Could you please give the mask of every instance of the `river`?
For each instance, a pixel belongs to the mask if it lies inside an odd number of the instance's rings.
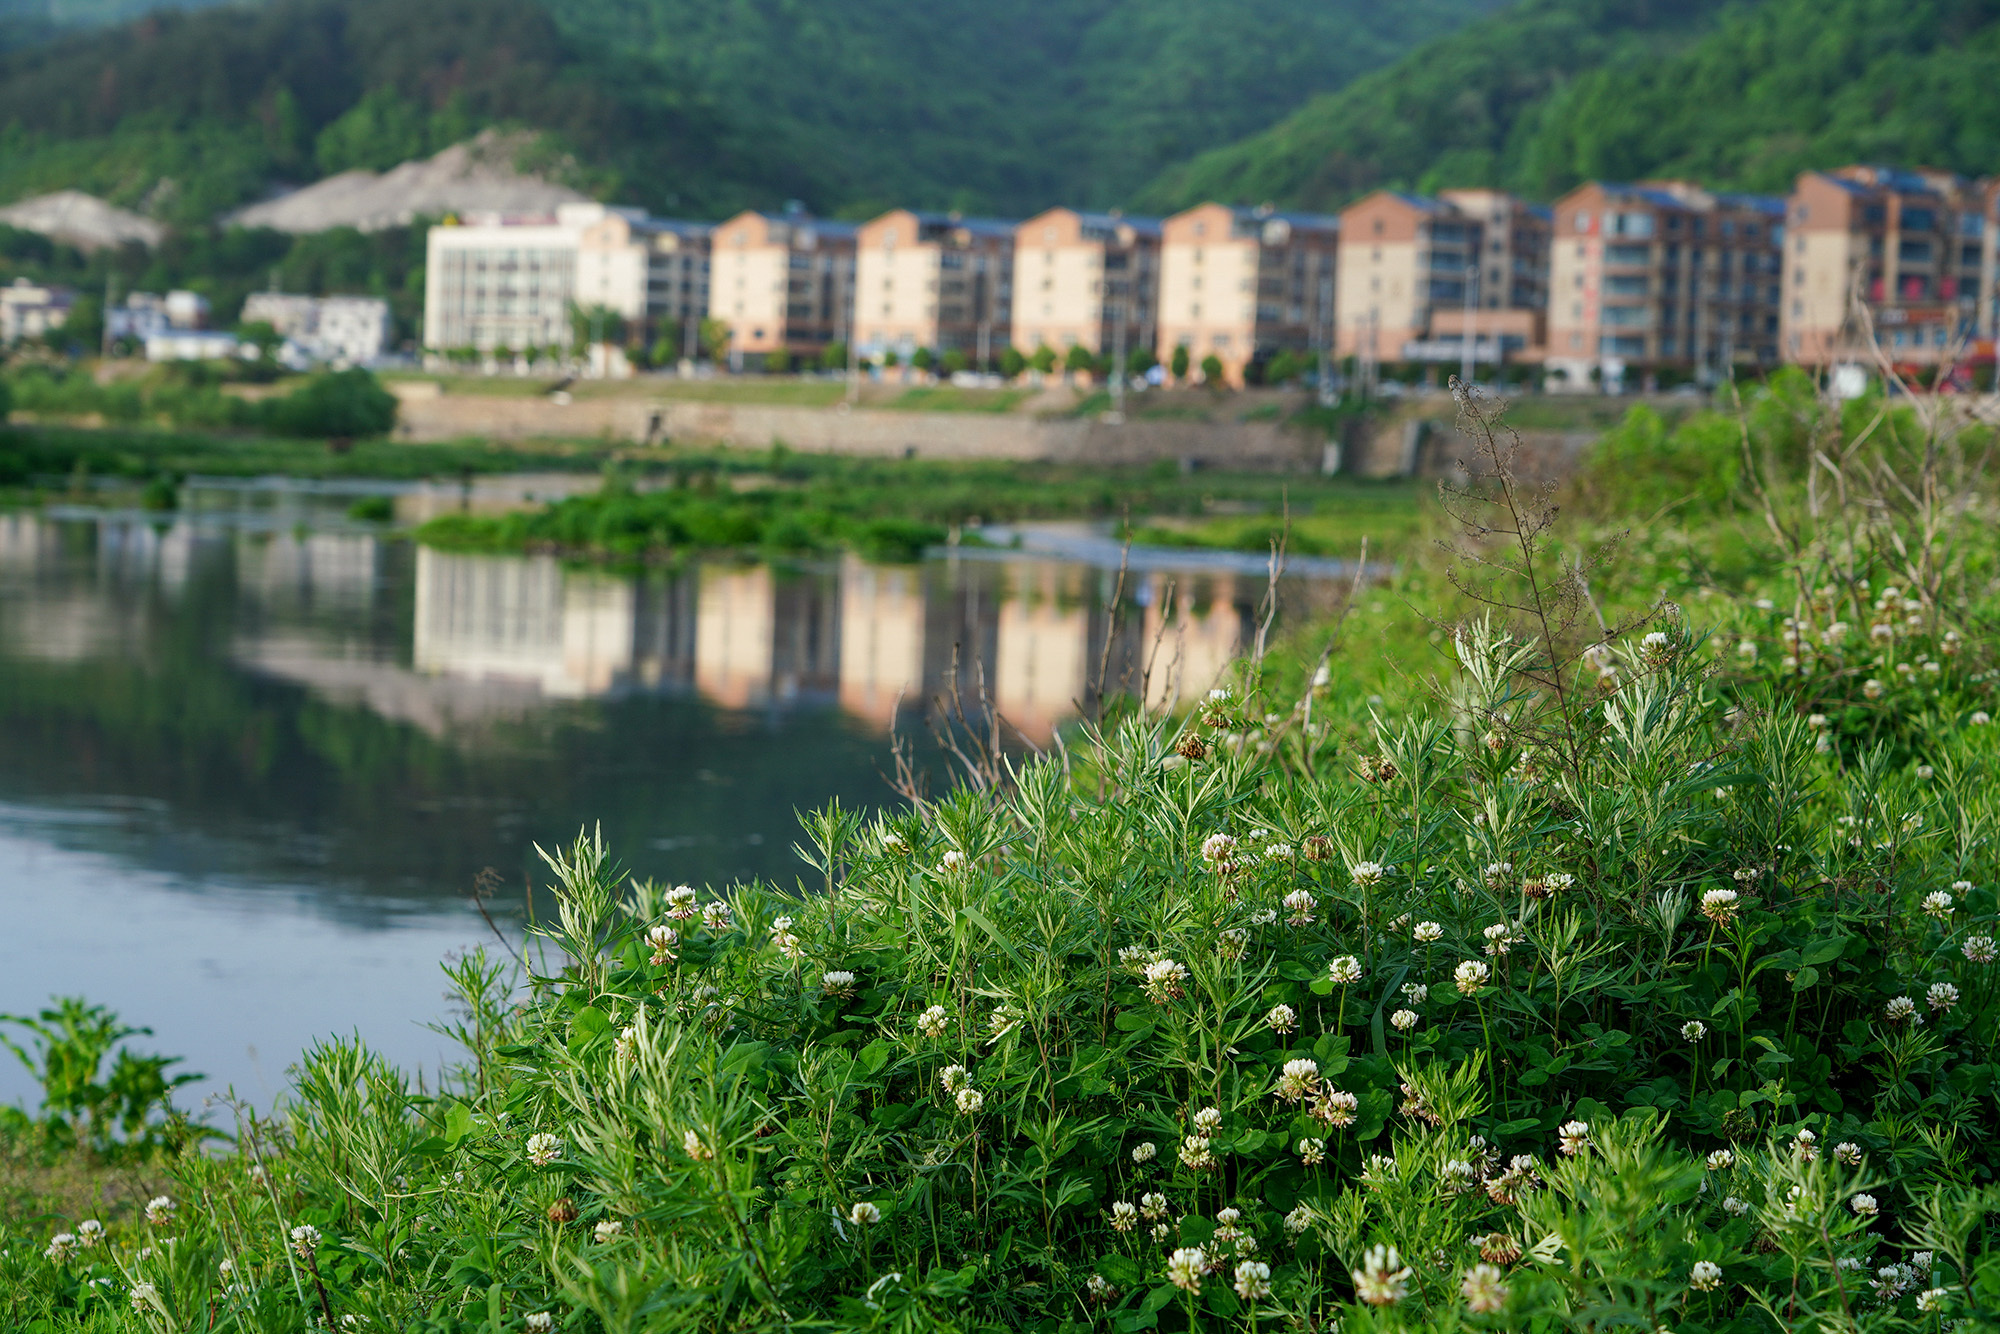
[[[346,519],[347,496],[297,487],[190,491],[190,509],[168,516],[61,509],[0,516],[0,1013],[32,1012],[56,994],[86,996],[155,1031],[141,1042],[209,1076],[184,1103],[228,1085],[269,1106],[297,1054],[317,1035],[353,1031],[401,1062],[436,1068],[448,1045],[424,1027],[447,1012],[440,959],[494,939],[466,894],[490,867],[488,914],[517,938],[532,882],[549,905],[535,852],[596,824],[633,874],[698,884],[757,878],[796,883],[795,811],[825,803],[888,804],[889,726],[923,737],[922,709],[952,682],[984,682],[1023,746],[1043,743],[1088,695],[1103,663],[1163,700],[1207,689],[1251,631],[1267,582],[1251,563],[1155,554],[1120,573],[1114,547],[1071,536],[1028,533],[1020,551],[973,550],[899,567],[835,558],[780,564],[708,560],[627,573],[574,567],[551,558],[443,554]],[[1337,593],[1331,569],[1285,580],[1281,606],[1323,605]],[[33,1101],[35,1084],[14,1061],[0,1067],[0,1102]]]

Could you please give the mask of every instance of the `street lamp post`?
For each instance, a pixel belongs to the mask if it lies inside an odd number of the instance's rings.
[[[1462,345],[1461,384],[1468,392],[1473,385],[1475,370],[1477,291],[1479,268],[1476,263],[1467,266],[1464,299],[1464,320],[1462,328]]]

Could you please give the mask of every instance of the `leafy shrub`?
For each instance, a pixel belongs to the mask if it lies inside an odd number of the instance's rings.
[[[355,368],[343,371],[323,372],[311,376],[303,386],[280,398],[262,403],[261,425],[277,434],[316,438],[367,438],[386,434],[393,428],[397,402],[369,370]]]

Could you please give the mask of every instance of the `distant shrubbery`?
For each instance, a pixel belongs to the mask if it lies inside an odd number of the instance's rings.
[[[309,375],[287,394],[255,401],[224,392],[222,375],[199,363],[158,368],[138,378],[99,383],[86,369],[30,364],[9,375],[15,408],[49,416],[100,416],[108,423],[165,425],[184,428],[249,430],[305,438],[364,438],[388,434],[394,423],[396,403],[371,372],[360,368]]]

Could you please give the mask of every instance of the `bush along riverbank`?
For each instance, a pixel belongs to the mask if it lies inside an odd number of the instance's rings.
[[[0,1306],[10,1328],[78,1329],[719,1330],[1949,1330],[2000,1322],[2000,1084],[1994,701],[1990,521],[1943,451],[1887,421],[1847,456],[1850,503],[1768,481],[1760,514],[1780,536],[1762,582],[1704,602],[1701,618],[1645,598],[1615,623],[1614,583],[1507,474],[1505,444],[1484,439],[1492,473],[1449,503],[1467,520],[1454,582],[1467,595],[1436,680],[1393,687],[1356,638],[1260,663],[1183,715],[1119,709],[1052,754],[970,764],[965,784],[874,821],[831,807],[803,819],[804,890],[633,884],[594,837],[547,854],[558,913],[532,933],[523,975],[481,956],[451,965],[465,1060],[435,1087],[340,1039],[306,1053],[280,1120],[237,1115],[228,1152],[161,1154],[162,1195],[105,1220],[11,1218],[0,1252]],[[17,1127],[16,1154],[56,1151]]]

